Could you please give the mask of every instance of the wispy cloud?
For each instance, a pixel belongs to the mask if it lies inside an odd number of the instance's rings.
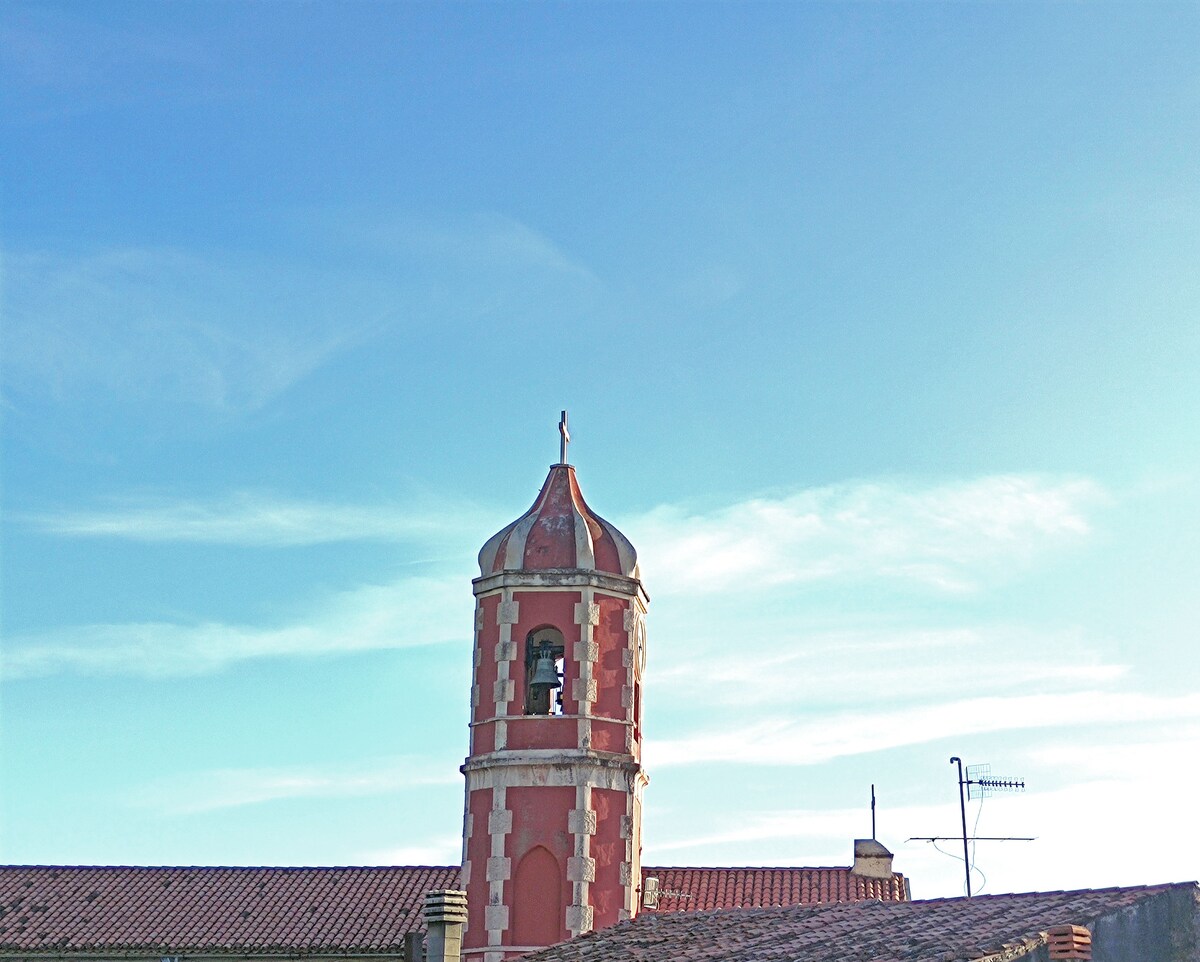
[[[309,278],[284,277],[268,263],[223,263],[173,250],[110,249],[79,256],[15,253],[6,256],[6,385],[18,392],[59,397],[101,389],[110,397],[138,400],[154,399],[229,411],[254,411],[274,399],[354,340],[355,332],[338,323],[339,314],[320,310],[331,294],[316,289]]]
[[[216,769],[169,776],[138,787],[130,795],[131,803],[167,814],[190,814],[291,799],[346,797],[388,794],[412,788],[460,783],[461,776],[438,761],[413,756],[402,756],[328,768],[301,767],[291,768]]]
[[[379,865],[458,865],[461,856],[462,838],[453,836],[441,836],[421,845],[404,845],[390,848],[374,849],[356,854],[353,860],[354,864]]]
[[[893,709],[829,713],[814,718],[766,717],[747,723],[698,732],[685,738],[649,741],[645,752],[648,763],[656,767],[717,762],[765,765],[816,765],[836,758],[934,741],[949,736],[1045,728],[1064,728],[1170,719],[1190,722],[1200,719],[1200,693],[1177,696],[1153,696],[1141,693],[1093,690],[1062,693],[973,698]]]
[[[1001,475],[930,486],[899,483],[851,483],[750,500],[703,513],[665,505],[627,525],[657,592],[681,593],[723,586],[750,589],[833,579],[888,579],[913,582],[945,592],[966,592],[1056,546],[1078,540],[1091,530],[1088,513],[1107,498],[1101,486],[1087,479],[1050,479],[1028,475]]]
[[[590,269],[544,233],[521,221],[497,212],[482,212],[456,217],[423,218],[407,214],[393,214],[384,218],[379,212],[347,212],[341,211],[329,227],[344,242],[367,245],[379,251],[397,253],[404,256],[458,264],[469,263],[485,271],[500,270],[560,275],[593,284],[597,279]]]
[[[144,90],[138,91],[138,80],[153,72],[159,80],[172,80],[172,72],[187,71],[195,80],[195,69],[209,65],[210,57],[202,44],[192,42],[180,33],[157,32],[143,25],[134,30],[67,15],[61,10],[31,7],[8,13],[0,24],[0,66],[9,84],[28,93],[47,88],[54,90],[68,89],[83,93],[88,106],[109,102],[118,92],[143,98],[151,95]],[[77,111],[79,97],[74,97],[72,109]],[[57,103],[64,106],[69,98],[60,98]]]
[[[444,550],[456,545],[468,557],[471,544],[492,520],[481,510],[473,510],[470,505],[426,504],[421,506],[377,505],[350,505],[288,499],[253,493],[243,493],[217,501],[178,501],[162,500],[140,503],[122,503],[107,509],[50,512],[27,516],[23,520],[48,533],[66,536],[119,538],[150,542],[185,542],[250,546],[294,546],[353,540],[411,541],[440,545]]]
[[[463,571],[444,578],[407,578],[390,584],[366,586],[334,595],[288,624],[265,627],[214,622],[192,625],[163,623],[100,624],[7,638],[0,662],[0,677],[9,680],[41,676],[67,671],[82,674],[129,674],[153,677],[174,677],[212,672],[239,661],[269,657],[330,655],[456,641],[469,644],[471,601],[463,589],[469,574]]]
[[[766,644],[751,640],[732,651],[728,645],[699,648],[704,657],[656,658],[654,681],[656,690],[672,700],[697,700],[711,706],[744,706],[748,691],[758,706],[858,704],[866,691],[875,693],[874,697],[905,701],[952,696],[977,685],[980,678],[987,678],[991,692],[1058,690],[1111,683],[1124,676],[1127,666],[1104,662],[1088,651],[1078,631],[1048,631],[1022,625],[984,625],[954,628],[871,627],[857,630],[776,632]]]

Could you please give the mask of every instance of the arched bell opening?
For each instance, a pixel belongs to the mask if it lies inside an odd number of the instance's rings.
[[[562,693],[565,652],[565,645],[562,632],[552,626],[543,626],[530,631],[526,638],[524,662],[526,683],[525,715],[553,715],[562,713]]]

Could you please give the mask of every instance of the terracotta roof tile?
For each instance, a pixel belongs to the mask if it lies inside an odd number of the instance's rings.
[[[44,950],[52,947],[72,951],[100,948],[120,950],[169,947],[175,951],[290,948],[302,952],[364,950],[394,953],[408,932],[420,930],[423,892],[459,886],[458,866],[300,868],[0,866],[0,950]],[[646,867],[642,875],[659,877],[661,895],[656,915],[727,908],[849,901],[870,898],[894,901],[906,897],[903,876],[881,881],[854,876],[845,868],[726,868]]]
[[[458,883],[458,867],[240,868],[198,868],[0,866],[0,950],[171,948],[178,951],[288,948],[303,951],[340,951],[371,946],[394,951],[408,932],[421,929],[421,893],[430,889],[455,888]]]
[[[1188,902],[1195,898],[1195,883],[1178,885],[993,896],[913,902],[870,901],[776,908],[728,909],[704,912],[644,913],[636,919],[523,957],[522,962],[641,962],[668,957],[674,962],[723,962],[752,959],[756,962],[875,962],[965,962],[971,960],[1019,957],[1045,942],[1044,932],[1065,922],[1092,926],[1094,920],[1167,893],[1178,893]]]
[[[777,867],[743,868],[695,867],[643,867],[643,880],[653,876],[659,879],[660,898],[656,912],[701,911],[724,908],[762,907],[871,900],[900,901],[907,899],[907,887],[903,876],[895,873],[890,879],[876,879],[855,875],[847,868],[799,868]]]

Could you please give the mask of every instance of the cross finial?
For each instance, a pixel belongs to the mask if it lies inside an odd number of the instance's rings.
[[[558,425],[560,436],[560,464],[567,464],[567,450],[570,439],[568,428],[567,410],[562,410],[560,420]]]

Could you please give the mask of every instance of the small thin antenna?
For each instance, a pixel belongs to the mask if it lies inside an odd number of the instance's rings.
[[[875,785],[871,784],[871,836],[872,840],[876,840],[876,804]]]

